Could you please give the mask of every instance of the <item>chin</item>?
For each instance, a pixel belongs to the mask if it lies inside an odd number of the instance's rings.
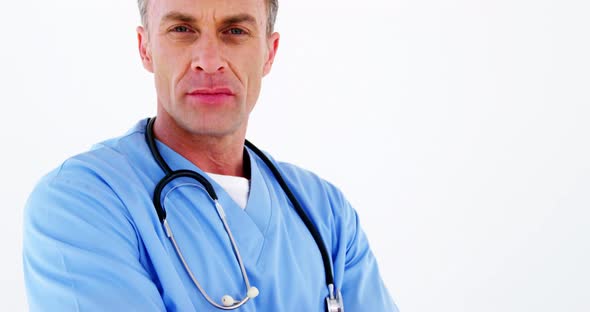
[[[241,123],[233,121],[212,119],[203,120],[198,117],[185,120],[184,127],[186,131],[194,135],[202,135],[216,137],[221,137],[236,134],[240,128]]]

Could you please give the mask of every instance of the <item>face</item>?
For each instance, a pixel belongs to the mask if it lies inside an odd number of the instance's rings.
[[[257,101],[261,86],[262,77],[269,73],[278,47],[279,33],[267,34],[266,23],[267,16],[265,0],[151,0],[148,9],[148,28],[138,27],[139,48],[144,67],[154,74],[158,105],[158,117],[162,116],[180,130],[192,135],[223,136],[245,132],[249,115]]]

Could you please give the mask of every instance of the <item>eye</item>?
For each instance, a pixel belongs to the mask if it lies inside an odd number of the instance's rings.
[[[185,33],[192,32],[192,28],[191,30],[189,27],[182,25],[181,25],[173,27],[170,31],[172,32],[181,33]]]
[[[240,28],[237,28],[233,27],[235,28],[230,28],[225,31],[226,34],[233,35],[244,35],[248,33],[244,30]]]

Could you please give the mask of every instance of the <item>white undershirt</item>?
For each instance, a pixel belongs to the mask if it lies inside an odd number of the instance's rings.
[[[207,175],[211,177],[214,181],[224,188],[224,189],[235,202],[243,209],[247,208],[246,207],[250,189],[250,184],[248,179],[241,177],[232,176],[215,174],[207,172]]]

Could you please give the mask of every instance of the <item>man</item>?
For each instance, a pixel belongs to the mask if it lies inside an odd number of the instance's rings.
[[[265,163],[265,157],[244,146],[248,118],[258,98],[262,77],[270,72],[279,44],[279,34],[273,30],[277,7],[277,0],[139,0],[143,26],[137,28],[140,57],[144,67],[154,74],[157,97],[157,119],[142,120],[125,135],[99,144],[90,151],[69,159],[42,180],[31,195],[25,213],[24,264],[30,309],[36,311],[212,311],[218,308],[236,308],[240,311],[323,311],[328,301],[337,312],[341,301],[349,311],[397,311],[380,278],[377,266],[355,212],[337,189],[311,173],[285,163]],[[198,183],[186,169],[204,177],[204,184]],[[180,173],[177,179],[160,184],[175,172]],[[282,179],[271,171],[276,165]],[[317,231],[319,243],[314,240],[312,231]],[[296,210],[298,205],[302,206],[303,218]],[[325,273],[332,271],[333,283]],[[290,191],[283,189],[282,178]]]

